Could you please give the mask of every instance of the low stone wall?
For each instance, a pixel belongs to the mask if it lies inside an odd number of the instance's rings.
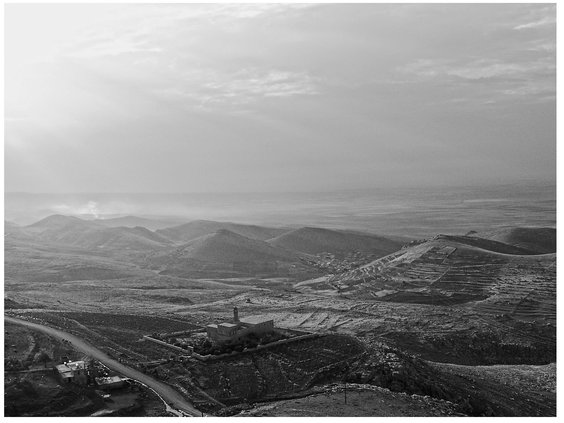
[[[205,332],[205,328],[201,327],[202,328],[186,330],[168,333],[160,333],[160,337],[165,338],[176,337],[182,335],[191,335],[195,333],[204,332]]]
[[[244,354],[258,351],[263,350],[277,346],[294,342],[300,340],[317,338],[323,335],[317,334],[307,334],[287,339],[276,341],[263,345],[258,345],[257,347],[249,349],[245,349],[239,352],[238,351],[234,351],[230,353],[218,355],[213,355],[209,354],[203,356],[194,352],[192,356],[202,361],[215,360],[232,357]]]
[[[227,358],[263,350],[277,346],[294,342],[301,340],[317,338],[323,335],[318,334],[307,334],[304,335],[272,342],[264,345],[258,345],[257,347],[249,349],[245,349],[242,351],[233,351],[229,353],[218,355],[206,354],[208,355],[202,355],[173,345],[146,335],[142,337],[145,340],[156,343],[173,350],[178,351],[201,361],[216,360]]]
[[[153,342],[166,347],[173,350],[182,352],[185,354],[189,354],[189,352],[188,351],[184,349],[168,343],[151,337],[146,335],[142,337],[144,338],[142,339]]]

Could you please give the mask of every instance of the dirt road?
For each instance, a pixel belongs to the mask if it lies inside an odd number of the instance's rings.
[[[101,362],[109,368],[123,375],[140,382],[150,388],[158,394],[172,412],[176,410],[181,412],[174,414],[179,414],[191,416],[202,416],[202,413],[192,406],[193,405],[184,399],[181,394],[171,387],[154,379],[148,375],[126,366],[111,358],[103,352],[92,346],[74,335],[46,326],[6,316],[4,316],[5,322],[22,325],[42,332],[59,339],[64,339],[72,343],[73,347]]]

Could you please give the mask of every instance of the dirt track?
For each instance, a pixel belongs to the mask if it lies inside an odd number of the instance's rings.
[[[22,325],[45,333],[59,339],[64,339],[72,343],[73,347],[85,353],[106,365],[107,367],[128,377],[144,384],[153,390],[167,403],[168,407],[181,412],[186,415],[193,416],[202,416],[201,412],[194,408],[192,404],[187,401],[175,390],[171,387],[145,374],[124,365],[109,357],[103,352],[99,350],[77,337],[68,333],[46,326],[6,316],[5,321],[10,323]]]

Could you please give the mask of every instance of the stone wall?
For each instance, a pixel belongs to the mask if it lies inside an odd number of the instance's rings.
[[[234,351],[225,354],[217,355],[210,355],[212,354],[202,355],[193,351],[187,350],[157,339],[151,337],[146,335],[142,337],[145,340],[156,343],[173,350],[181,352],[186,355],[188,355],[201,361],[217,360],[262,350],[285,344],[291,343],[300,340],[316,338],[322,336],[319,334],[308,334],[272,342],[264,345],[259,345],[254,348],[247,348],[240,352]]]

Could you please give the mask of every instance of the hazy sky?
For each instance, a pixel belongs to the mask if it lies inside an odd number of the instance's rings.
[[[538,4],[338,5],[194,5],[23,5],[9,4],[5,6],[5,190],[9,191],[50,192],[114,192],[299,191],[365,188],[381,186],[506,181],[525,178],[556,180],[556,6]]]

